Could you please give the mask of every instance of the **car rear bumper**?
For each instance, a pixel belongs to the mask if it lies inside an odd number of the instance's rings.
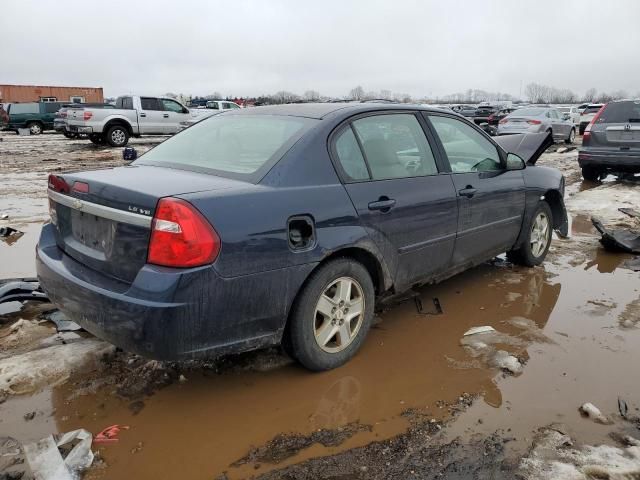
[[[88,134],[93,133],[93,127],[89,126],[84,126],[68,125],[67,128],[70,132],[80,133],[84,133]]]
[[[184,359],[238,352],[275,344],[280,341],[290,306],[299,288],[316,264],[309,264],[234,278],[221,278],[211,266],[183,270],[144,265],[131,285],[88,268],[64,253],[55,242],[52,224],[43,227],[36,253],[36,265],[39,281],[52,302],[65,314],[93,334],[123,349],[151,358],[166,360]]]
[[[603,167],[608,169],[626,172],[640,172],[640,154],[631,154],[628,152],[618,150],[604,151],[597,151],[586,149],[580,149],[578,155],[578,162],[581,167]]]

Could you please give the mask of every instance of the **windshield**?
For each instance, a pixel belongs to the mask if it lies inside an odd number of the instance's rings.
[[[512,114],[515,116],[539,116],[545,113],[545,109],[539,108],[523,108],[517,110]]]
[[[640,122],[640,101],[629,101],[627,102],[617,102],[608,104],[603,110],[597,120],[597,123],[631,123]]]
[[[593,106],[590,106],[586,108],[583,112],[584,115],[589,114],[597,113],[599,111],[602,106],[603,105],[597,105]]]
[[[157,165],[196,171],[203,171],[251,181],[255,176],[260,174],[259,170],[268,168],[288,150],[315,121],[307,118],[288,116],[254,115],[232,115],[224,114],[210,117],[194,125],[150,150],[135,163]]]

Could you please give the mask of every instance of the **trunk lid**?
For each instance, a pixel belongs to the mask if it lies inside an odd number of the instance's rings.
[[[94,270],[126,282],[132,282],[140,269],[146,263],[151,223],[159,198],[195,192],[244,187],[247,183],[210,175],[152,166],[130,166],[106,170],[59,175],[49,186],[50,209],[53,222],[56,226],[56,240],[59,247],[69,256]]]

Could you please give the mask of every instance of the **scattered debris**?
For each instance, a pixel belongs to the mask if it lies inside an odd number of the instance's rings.
[[[425,310],[422,301],[419,296],[415,296],[414,299],[418,313],[422,315],[439,315],[443,314],[443,310],[441,306],[440,302],[438,298],[433,298],[433,310]]]
[[[54,311],[46,315],[45,314],[45,318],[54,323],[58,332],[75,331],[82,330],[82,327],[76,323],[68,319],[62,312],[58,310],[54,310]]]
[[[50,435],[37,442],[24,445],[24,452],[28,463],[37,480],[76,480],[81,472],[87,469],[93,463],[94,455],[91,449],[92,437],[91,433],[83,429],[79,429],[61,435],[57,441]]]
[[[604,425],[609,425],[613,424],[612,420],[603,414],[601,412],[596,406],[590,403],[585,403],[578,409],[581,415],[590,419],[597,423]]]
[[[463,336],[467,336],[472,335],[485,333],[490,332],[495,332],[494,328],[490,326],[480,326],[478,327],[474,327],[465,332]]]
[[[640,234],[631,230],[609,230],[605,228],[601,221],[596,218],[592,217],[591,220],[594,226],[602,235],[601,242],[605,249],[613,251],[633,253],[640,254]]]
[[[627,404],[624,400],[619,397],[618,398],[618,407],[620,415],[624,418],[626,418],[628,412],[628,408]]]
[[[630,208],[619,208],[618,210],[623,213],[634,218],[640,219],[640,211]]]
[[[24,278],[20,279],[8,279],[0,281],[0,303],[16,301],[34,300],[39,301],[49,301],[46,295],[41,289],[38,281],[34,278]]]
[[[25,421],[29,421],[35,418],[36,413],[37,412],[33,411],[31,412],[25,413],[23,417]]]
[[[497,350],[491,357],[489,361],[489,365],[495,368],[505,370],[515,375],[522,372],[522,365],[518,359],[514,356],[503,350]]]
[[[121,430],[127,430],[131,427],[124,425],[119,425],[115,424],[104,429],[99,433],[95,436],[94,443],[96,444],[100,444],[115,443],[119,441],[118,435]]]

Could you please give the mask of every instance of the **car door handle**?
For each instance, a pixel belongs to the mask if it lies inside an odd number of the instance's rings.
[[[165,118],[169,118],[169,114],[163,114],[164,119]]]
[[[146,113],[140,113],[140,117],[146,117]]]
[[[378,210],[384,213],[389,212],[395,205],[396,201],[397,200],[382,196],[376,201],[368,203],[368,209],[374,211]]]
[[[458,191],[459,195],[462,196],[470,198],[474,196],[477,191],[477,189],[473,188],[473,187],[469,185],[462,189]]]

